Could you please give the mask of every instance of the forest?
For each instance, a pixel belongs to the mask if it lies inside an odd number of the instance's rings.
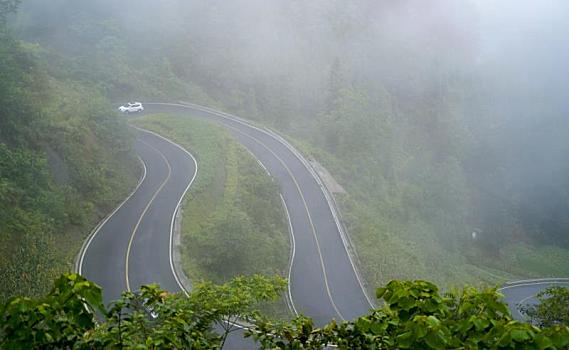
[[[560,0],[451,1],[299,0],[95,0],[0,0],[0,313],[0,348],[121,348],[222,348],[237,322],[247,323],[244,334],[265,349],[378,348],[434,348],[565,349],[569,347],[567,288],[552,288],[535,296],[542,306],[520,306],[529,322],[515,321],[496,286],[510,280],[569,276],[569,138],[567,67],[569,56],[568,4]],[[318,324],[303,314],[290,320],[274,320],[258,309],[287,319],[283,298],[289,246],[277,185],[227,131],[201,121],[157,115],[133,122],[172,138],[195,153],[204,169],[182,208],[182,266],[194,283],[186,298],[147,284],[104,306],[101,287],[71,272],[76,255],[92,228],[132,191],[141,172],[133,148],[135,133],[115,108],[126,101],[198,103],[234,114],[279,132],[308,158],[322,164],[346,191],[335,195],[343,223],[354,244],[356,261],[370,293],[380,304],[355,319]]]
[[[103,155],[105,147],[116,152],[127,148],[127,132],[110,116],[109,104],[134,99],[145,101],[190,101],[215,107],[278,129],[303,151],[326,166],[347,192],[337,196],[343,219],[355,244],[363,274],[371,288],[395,278],[427,278],[447,288],[465,283],[488,284],[529,277],[566,276],[569,269],[569,189],[566,134],[569,124],[566,114],[568,97],[563,74],[568,53],[563,1],[532,8],[528,1],[518,8],[511,0],[492,12],[486,1],[457,4],[446,1],[359,1],[274,1],[246,0],[231,2],[196,0],[53,1],[26,0],[8,18],[2,36],[2,74],[11,79],[2,79],[3,103],[1,135],[9,161],[33,163],[39,178],[45,178],[41,191],[56,191],[58,196],[30,196],[33,202],[6,191],[23,187],[2,172],[2,198],[16,198],[18,205],[34,212],[35,227],[45,223],[37,217],[54,218],[53,230],[66,221],[73,227],[83,211],[58,220],[57,206],[43,203],[37,198],[60,198],[60,207],[74,196],[88,199],[81,208],[106,203],[104,178],[133,179],[112,164],[122,155]],[[69,140],[90,134],[92,142],[71,148],[62,135]],[[65,167],[56,160],[63,157],[78,168],[60,172],[46,169]],[[109,161],[92,172],[94,157]],[[32,132],[48,128],[54,131],[38,137]],[[513,24],[504,30],[499,24],[506,19]],[[3,11],[16,2],[3,0]],[[73,184],[63,188],[57,181]]]
[[[115,118],[107,100],[100,89],[84,83],[61,67],[49,65],[40,45],[16,40],[6,26],[6,10],[10,10],[15,2],[2,1],[0,23],[0,200],[0,301],[15,295],[40,296],[48,291],[54,278],[62,273],[73,269],[72,262],[83,241],[96,222],[110,211],[128,192],[134,186],[139,169],[131,150],[131,136],[125,124]]]

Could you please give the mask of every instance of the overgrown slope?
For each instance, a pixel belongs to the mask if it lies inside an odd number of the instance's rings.
[[[1,22],[0,25],[0,194],[0,301],[12,295],[39,295],[46,292],[53,278],[62,272],[71,270],[74,256],[92,226],[120,200],[136,180],[138,166],[131,152],[131,137],[124,123],[120,121],[98,89],[86,86],[72,75],[63,78],[52,75],[45,67],[46,62],[39,58],[41,47],[13,39]]]

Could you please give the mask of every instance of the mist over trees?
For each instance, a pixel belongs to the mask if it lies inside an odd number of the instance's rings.
[[[24,0],[19,13],[10,20],[12,31],[23,40],[42,45],[38,55],[57,68],[48,68],[59,77],[73,76],[85,83],[99,86],[108,100],[186,100],[211,105],[277,128],[304,142],[302,148],[328,167],[348,193],[338,195],[345,222],[354,239],[366,280],[375,285],[393,278],[428,278],[445,285],[463,282],[495,282],[523,276],[567,275],[569,240],[569,170],[567,133],[569,129],[567,75],[568,42],[567,5],[564,1],[470,1],[332,1],[260,0],[220,1],[143,0],[57,1]]]
[[[46,69],[40,46],[14,39],[4,20],[8,12],[16,9],[17,1],[0,1],[0,96],[0,281],[0,302],[14,295],[38,296],[51,288],[51,280],[61,273],[71,269],[71,262],[87,233],[102,214],[106,214],[134,183],[137,170],[135,160],[130,151],[130,138],[125,124],[114,118],[108,103],[97,88],[80,83],[70,74],[64,77]]]

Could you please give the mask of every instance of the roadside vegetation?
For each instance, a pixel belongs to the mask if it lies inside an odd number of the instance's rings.
[[[258,275],[234,278],[221,285],[209,283],[197,285],[187,298],[182,294],[168,294],[156,285],[142,286],[139,295],[127,291],[107,309],[103,306],[101,288],[78,275],[66,274],[57,279],[51,292],[39,298],[15,297],[0,307],[0,347],[4,349],[210,349],[222,349],[229,334],[239,329],[226,321],[246,321],[251,325],[244,335],[257,341],[256,349],[309,349],[320,350],[332,344],[341,349],[494,349],[560,350],[569,348],[569,326],[561,322],[546,326],[537,326],[512,320],[506,305],[500,301],[501,296],[493,288],[478,290],[467,286],[460,292],[441,294],[437,286],[427,281],[391,281],[385,287],[377,289],[376,295],[383,306],[346,323],[333,321],[321,328],[315,327],[311,319],[303,316],[284,322],[269,320],[257,311],[258,303],[276,299],[286,288],[286,281],[278,277],[271,278]],[[96,321],[95,310],[101,316]]]
[[[540,292],[536,295],[537,303],[528,305],[519,305],[518,308],[522,314],[524,314],[531,323],[540,327],[551,327],[557,325],[569,325],[569,288],[558,286],[552,286]]]
[[[120,201],[135,184],[139,167],[131,151],[131,136],[124,122],[119,121],[99,89],[91,87],[79,81],[78,76],[67,73],[62,67],[46,69],[47,62],[41,56],[42,47],[14,39],[5,25],[4,16],[15,3],[2,0],[0,18],[0,236],[0,302],[14,295],[39,296],[48,291],[54,278],[63,272],[72,270],[75,255],[92,227]]]
[[[373,159],[368,159],[369,163],[364,162],[364,151],[345,158],[321,149],[304,141],[289,137],[290,141],[310,158],[316,159],[327,168],[347,192],[334,194],[339,206],[341,217],[355,245],[357,256],[367,286],[374,286],[402,276],[410,278],[429,278],[443,287],[451,289],[464,283],[484,286],[499,284],[507,281],[548,276],[567,276],[569,265],[569,250],[563,246],[541,244],[525,239],[520,242],[504,240],[499,243],[492,239],[501,239],[485,232],[481,234],[477,226],[472,224],[474,207],[469,203],[474,190],[463,183],[451,184],[449,177],[453,170],[440,163],[438,168],[428,168],[438,176],[420,177],[420,182],[406,183],[400,175],[396,183],[390,184],[390,180],[377,176],[386,168],[376,167]],[[357,165],[358,157],[364,163]],[[476,239],[471,235],[476,231]],[[370,182],[374,183],[372,191]]]
[[[133,121],[136,125],[163,135],[184,147],[196,157],[198,164],[198,175],[187,195],[183,206],[182,239],[183,268],[192,281],[208,280],[220,283],[227,281],[236,275],[255,273],[269,275],[278,274],[286,277],[290,248],[288,227],[277,184],[263,169],[246,149],[242,146],[225,130],[215,124],[194,118],[159,114],[145,117]]]

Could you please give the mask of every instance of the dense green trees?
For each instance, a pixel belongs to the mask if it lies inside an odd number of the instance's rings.
[[[143,286],[138,293],[126,292],[108,308],[103,305],[101,288],[76,274],[66,274],[57,279],[51,292],[41,298],[33,299],[22,297],[14,297],[0,307],[0,348],[5,349],[210,349],[222,348],[227,335],[237,328],[231,323],[236,321],[245,322],[258,316],[255,308],[258,303],[277,298],[287,283],[278,277],[270,278],[260,276],[238,277],[223,285],[214,285],[210,283],[196,285],[190,296],[169,294],[155,285]],[[219,325],[224,331],[220,334],[214,332],[213,325]]]
[[[14,294],[39,295],[46,292],[54,277],[71,268],[74,255],[92,225],[116,203],[134,182],[137,170],[135,161],[130,151],[131,138],[124,123],[119,121],[99,89],[87,86],[80,82],[80,78],[65,70],[65,76],[56,76],[48,69],[43,47],[14,39],[5,25],[4,17],[18,2],[2,1],[0,5],[0,104],[0,210],[0,278],[3,282],[0,287],[0,301]]]
[[[377,291],[377,297],[384,300],[383,306],[352,321],[338,323],[334,321],[320,328],[315,327],[311,319],[301,316],[290,322],[277,322],[268,320],[255,310],[259,302],[275,299],[286,288],[286,280],[261,276],[237,277],[222,285],[200,284],[187,296],[166,293],[155,285],[143,286],[139,293],[126,292],[107,309],[102,304],[102,293],[99,287],[75,274],[67,274],[57,279],[51,293],[37,299],[15,297],[0,307],[0,346],[4,349],[36,348],[101,349],[222,349],[226,336],[237,328],[231,322],[245,322],[250,325],[244,334],[256,340],[260,349],[321,349],[329,345],[335,345],[341,349],[523,349],[558,350],[569,348],[569,327],[562,325],[541,328],[512,320],[506,305],[500,301],[500,294],[494,289],[478,290],[471,288],[452,294],[440,295],[436,286],[426,281],[392,281]],[[214,325],[221,326],[214,332]]]
[[[384,287],[377,290],[377,297],[384,300],[384,306],[353,321],[338,324],[333,322],[321,328],[315,328],[310,319],[301,317],[288,324],[260,323],[254,337],[263,344],[264,348],[295,349],[320,349],[327,344],[335,344],[341,349],[562,349],[569,346],[569,328],[563,324],[541,329],[530,325],[512,320],[506,305],[500,301],[500,296],[494,288],[478,291],[473,288],[466,288],[461,292],[442,296],[435,285],[424,281],[391,281]]]

